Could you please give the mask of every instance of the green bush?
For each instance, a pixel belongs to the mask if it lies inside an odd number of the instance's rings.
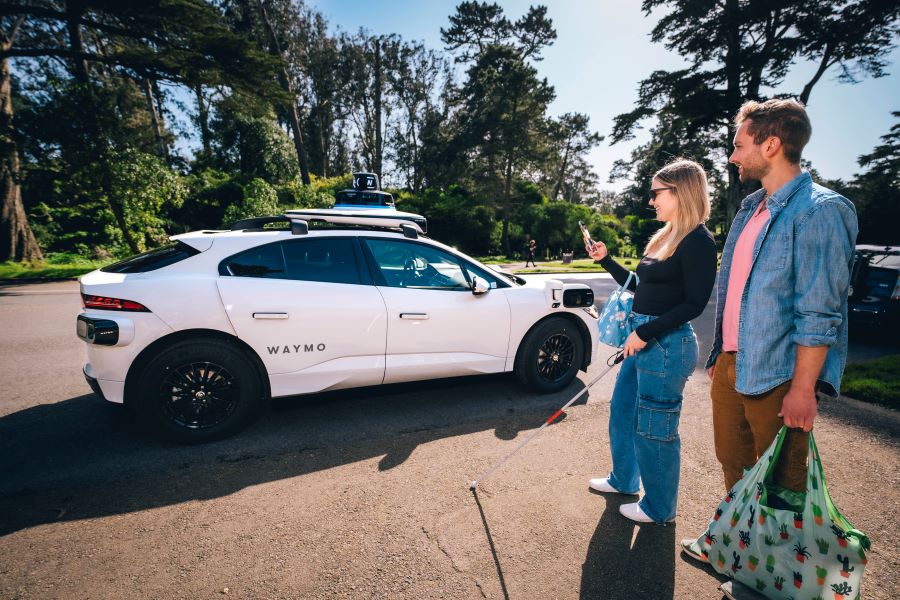
[[[278,197],[276,190],[264,180],[259,178],[255,178],[242,188],[244,196],[241,202],[232,204],[226,208],[222,221],[222,228],[228,228],[236,221],[240,219],[279,214]]]

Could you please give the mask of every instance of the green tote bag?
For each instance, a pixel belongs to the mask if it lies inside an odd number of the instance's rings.
[[[715,570],[744,584],[769,598],[803,600],[854,600],[860,598],[860,587],[870,543],[867,536],[856,529],[835,507],[826,488],[824,474],[813,434],[808,434],[809,446],[807,488],[805,493],[793,492],[772,484],[772,473],[788,430],[783,426],[777,437],[759,460],[728,493],[718,507],[706,533],[694,542],[692,549],[707,557]]]

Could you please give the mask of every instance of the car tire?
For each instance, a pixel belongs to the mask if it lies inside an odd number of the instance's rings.
[[[246,426],[260,414],[265,404],[263,394],[264,387],[257,369],[243,351],[228,342],[215,339],[201,339],[178,342],[162,350],[149,361],[139,376],[135,409],[141,423],[153,433],[180,443],[200,443],[228,437]]]
[[[567,319],[560,317],[552,317],[535,326],[524,338],[519,350],[514,370],[519,381],[530,388],[542,393],[556,392],[566,387],[575,377],[583,361],[584,353],[584,343],[576,325]]]

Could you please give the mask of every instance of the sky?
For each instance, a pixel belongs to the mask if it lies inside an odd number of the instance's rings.
[[[615,116],[631,110],[637,98],[639,82],[655,70],[679,68],[687,64],[682,58],[650,40],[650,33],[662,11],[645,18],[638,0],[544,0],[558,36],[555,43],[544,51],[544,60],[536,65],[538,72],[556,88],[556,98],[549,108],[552,116],[575,112],[587,114],[595,131],[608,137]],[[900,111],[900,48],[895,48],[889,57],[888,77],[866,79],[855,85],[841,84],[836,81],[836,71],[829,71],[814,88],[807,107],[813,127],[813,135],[803,154],[823,177],[848,179],[861,170],[857,163],[858,157],[871,151],[895,122],[890,111]],[[307,0],[307,5],[325,15],[332,33],[340,29],[352,33],[362,27],[374,34],[399,34],[404,40],[420,40],[429,48],[444,50],[439,29],[447,26],[458,2],[445,0],[394,0],[390,1],[332,0]],[[648,140],[648,133],[645,129],[631,141],[612,145],[606,140],[587,157],[602,181],[601,188],[619,191],[630,182],[607,183],[610,169],[615,159],[628,158],[633,148]],[[770,93],[799,92],[815,70],[813,64],[800,64],[795,66],[783,84]],[[511,21],[520,18],[536,0],[496,0]],[[646,128],[652,127],[652,121],[646,121]]]

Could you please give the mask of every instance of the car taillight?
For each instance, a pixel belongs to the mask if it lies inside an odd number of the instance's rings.
[[[140,303],[129,300],[102,296],[92,295],[82,293],[82,299],[84,307],[105,310],[135,312],[150,312],[150,310]]]

